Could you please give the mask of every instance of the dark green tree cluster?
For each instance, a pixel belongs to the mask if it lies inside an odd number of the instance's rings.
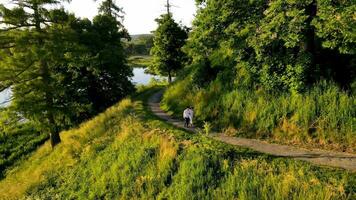
[[[199,5],[198,13],[194,22],[193,31],[187,45],[188,53],[195,67],[194,72],[194,80],[197,85],[201,86],[212,81],[218,76],[233,87],[240,86],[255,88],[262,87],[271,91],[302,91],[314,83],[324,79],[334,81],[344,88],[349,88],[355,79],[356,23],[355,17],[356,5],[354,1],[342,0],[274,0],[270,1],[260,0],[196,0]]]
[[[129,55],[149,55],[150,53],[150,51],[153,46],[153,35],[149,34],[145,34],[143,35],[133,35],[129,41],[125,42],[125,52]]]
[[[154,45],[151,50],[151,54],[153,57],[153,63],[150,67],[150,71],[164,76],[168,76],[168,82],[171,83],[172,82],[172,78],[177,72],[179,70],[183,68],[183,64],[186,58],[186,56],[182,49],[188,36],[187,32],[187,28],[181,26],[174,21],[171,14],[165,14],[156,20],[158,27],[154,34]]]
[[[86,19],[78,19],[73,15],[66,12],[63,8],[55,9],[53,5],[61,5],[61,0],[12,0],[12,6],[0,4],[0,91],[10,87],[14,95],[11,107],[25,118],[39,124],[42,130],[50,133],[52,146],[54,146],[60,142],[59,131],[77,124],[110,106],[134,90],[129,78],[133,75],[131,69],[127,66],[121,39],[127,37],[127,32],[116,17],[119,11],[113,3],[109,5],[117,11],[114,15],[112,9],[106,9],[108,2],[104,1],[99,15],[94,18],[92,22]]]

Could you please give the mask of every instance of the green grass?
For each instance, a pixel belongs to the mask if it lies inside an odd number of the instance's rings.
[[[17,199],[23,197],[31,199],[206,199],[355,199],[355,189],[356,174],[336,169],[316,167],[304,162],[264,155],[242,148],[235,147],[211,140],[203,135],[187,133],[157,119],[144,105],[143,101],[160,88],[141,91],[141,94],[131,99],[124,100],[88,122],[82,124],[79,128],[67,131],[61,134],[63,142],[51,151],[49,144],[44,145],[34,153],[31,157],[15,170],[9,172],[4,180],[0,181],[0,199],[12,198]]]
[[[0,179],[4,178],[5,171],[14,167],[18,163],[25,159],[35,150],[41,145],[48,139],[48,135],[39,133],[39,131],[33,126],[29,123],[25,124],[21,124],[16,127],[13,127],[12,130],[1,136],[0,137]]]
[[[211,122],[215,127],[232,135],[253,138],[258,138],[267,139],[282,143],[296,144],[308,147],[313,147],[338,150],[343,151],[356,152],[356,133],[355,129],[356,121],[356,99],[354,94],[349,94],[340,90],[337,86],[327,83],[322,83],[301,94],[282,93],[278,94],[269,94],[261,89],[254,91],[239,88],[228,90],[218,81],[212,82],[209,87],[202,89],[194,88],[188,76],[185,80],[180,81],[169,87],[164,96],[163,101],[163,109],[180,117],[182,111],[187,106],[192,104],[195,108],[195,114],[198,124],[202,125],[204,121]]]
[[[128,62],[130,67],[131,66],[133,68],[146,68],[151,64],[152,60],[151,56],[141,55],[143,56],[137,55],[139,56],[133,56],[129,57]]]

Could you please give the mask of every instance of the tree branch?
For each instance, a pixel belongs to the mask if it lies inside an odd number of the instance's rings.
[[[0,32],[6,32],[12,30],[14,30],[27,27],[33,27],[36,25],[32,24],[24,24],[20,25],[12,25],[12,27],[9,27],[4,29],[0,29]]]

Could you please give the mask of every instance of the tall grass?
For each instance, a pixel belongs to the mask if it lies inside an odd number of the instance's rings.
[[[0,199],[12,198],[37,199],[183,199],[350,199],[355,197],[355,185],[356,175],[345,171],[314,167],[306,163],[289,159],[275,158],[248,150],[234,147],[214,141],[201,135],[192,135],[166,124],[150,115],[139,101],[125,100],[94,119],[85,123],[77,129],[72,130],[62,133],[63,142],[54,151],[50,151],[48,144],[39,149],[28,161],[8,175],[0,184]],[[149,95],[144,92],[145,97]]]
[[[285,143],[296,143],[322,147],[331,149],[344,150],[356,152],[356,133],[355,128],[356,106],[356,100],[354,95],[342,91],[336,86],[330,83],[323,82],[315,86],[306,92],[301,94],[286,93],[274,94],[270,94],[262,90],[252,91],[244,89],[225,90],[223,84],[217,80],[213,82],[205,89],[194,89],[188,77],[187,79],[172,85],[166,92],[163,99],[163,109],[176,113],[181,113],[185,106],[190,105],[194,105],[196,113],[196,117],[200,122],[209,121],[217,127],[221,129],[233,128],[236,129],[236,135],[240,135],[249,137],[268,138]]]
[[[20,162],[28,157],[28,156],[48,139],[48,134],[41,133],[37,130],[35,126],[29,123],[25,123],[23,124],[19,124],[6,131],[6,134],[0,136],[0,181],[4,176],[6,171],[16,166],[16,163]]]
[[[5,174],[6,178],[0,181],[0,199],[19,199],[31,187],[45,180],[54,173],[59,172],[76,165],[82,153],[83,152],[89,149],[95,149],[97,150],[104,149],[106,144],[102,141],[112,141],[112,139],[118,131],[119,126],[118,122],[128,114],[133,105],[130,100],[124,100],[118,105],[114,106],[106,111],[106,112],[83,124],[77,129],[75,129],[61,133],[62,142],[52,151],[49,142],[42,146],[27,160],[23,162],[15,168]]]

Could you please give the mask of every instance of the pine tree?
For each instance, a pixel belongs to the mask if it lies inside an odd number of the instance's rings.
[[[3,58],[4,62],[1,62],[0,83],[2,90],[9,87],[13,90],[14,96],[14,100],[13,105],[29,119],[41,122],[46,128],[50,135],[52,147],[60,143],[59,128],[56,122],[56,103],[54,98],[56,89],[55,78],[51,72],[52,63],[51,62],[53,56],[48,48],[51,36],[48,31],[51,24],[56,23],[54,19],[64,12],[46,9],[49,6],[60,3],[60,1],[54,0],[13,0],[14,7],[10,9],[0,4],[1,27],[0,36],[7,39],[1,43],[2,53],[8,55]]]
[[[123,13],[122,8],[121,8],[117,5],[115,0],[106,0],[102,2],[99,8],[99,12],[103,13],[116,18],[123,18],[122,11]]]
[[[129,79],[132,75],[132,69],[127,66],[121,39],[127,37],[127,31],[120,22],[110,13],[103,12],[94,18],[93,22],[86,19],[81,20],[72,15],[67,14],[63,9],[48,9],[51,5],[60,3],[59,1],[43,0],[28,0],[24,1],[14,1],[16,6],[10,9],[0,4],[1,25],[0,38],[0,91],[10,87],[13,93],[11,108],[27,119],[37,123],[42,127],[42,131],[50,133],[52,147],[60,142],[59,132],[83,121],[112,105],[132,92],[134,88]]]
[[[116,17],[122,14],[122,10],[115,3],[115,1],[104,1],[101,5],[99,15],[94,17],[89,33],[92,37],[83,42],[89,47],[89,53],[92,58],[90,65],[90,70],[96,73],[91,73],[91,79],[88,90],[91,101],[95,110],[102,111],[134,91],[134,87],[130,80],[133,75],[132,70],[127,64],[125,53],[122,40],[128,38],[129,38],[128,32],[122,24],[122,17]]]

